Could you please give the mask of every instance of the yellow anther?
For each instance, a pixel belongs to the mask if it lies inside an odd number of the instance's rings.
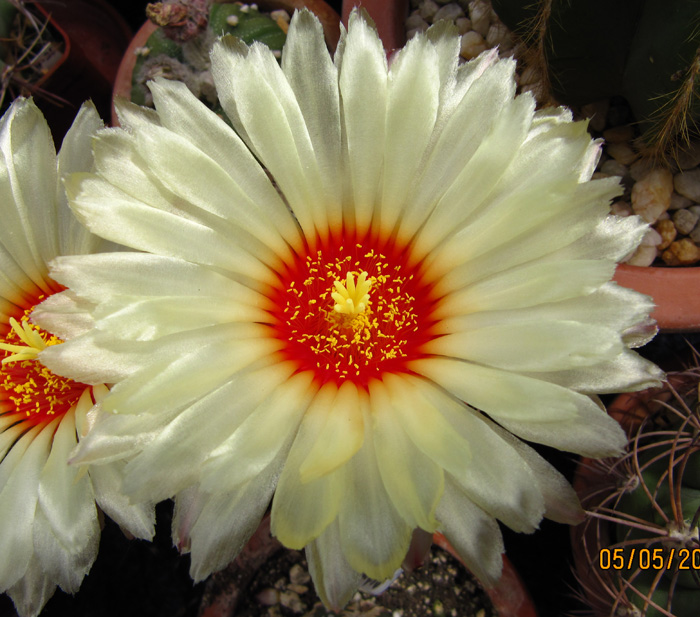
[[[0,350],[13,353],[2,360],[2,364],[19,361],[30,360],[34,360],[40,352],[45,349],[47,345],[40,335],[28,322],[18,323],[14,318],[10,318],[9,322],[14,332],[24,345],[16,345],[5,343],[0,343]]]
[[[337,280],[333,284],[336,291],[331,293],[331,297],[335,301],[334,312],[351,315],[356,315],[364,312],[367,307],[370,298],[368,293],[372,283],[371,279],[367,281],[368,273],[363,270],[357,278],[356,283],[354,273],[348,273],[346,277],[345,283]]]

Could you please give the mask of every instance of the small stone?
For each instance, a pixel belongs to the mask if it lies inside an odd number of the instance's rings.
[[[633,254],[627,259],[625,263],[636,266],[647,267],[651,265],[655,260],[657,256],[657,249],[653,246],[639,246]]]
[[[648,228],[640,243],[641,246],[650,246],[657,247],[661,244],[663,240],[661,234],[653,228]]]
[[[289,591],[284,592],[280,593],[280,604],[295,613],[302,613],[306,611],[306,607],[302,601],[297,593]]]
[[[687,209],[680,209],[675,211],[672,218],[674,224],[678,232],[683,235],[688,235],[695,227],[698,221],[698,215]]]
[[[469,31],[461,37],[461,43],[460,56],[468,60],[475,58],[487,49],[484,39],[477,31]]]
[[[611,213],[617,216],[624,217],[631,216],[633,212],[630,204],[624,201],[615,201],[611,206]]]
[[[412,30],[407,30],[406,34],[407,40],[411,39],[417,34],[424,32],[424,30],[422,29],[410,29]]]
[[[700,224],[696,225],[695,229],[689,234],[690,239],[697,245],[700,245]]]
[[[692,169],[676,174],[674,177],[674,187],[677,193],[686,197],[696,203],[700,203],[700,169]]]
[[[678,241],[674,241],[661,255],[664,262],[669,266],[692,265],[700,261],[700,249],[690,238],[685,238]]]
[[[256,599],[258,603],[264,606],[272,606],[278,604],[280,599],[280,595],[279,591],[273,588],[266,588],[261,591],[256,595]]]
[[[606,125],[606,119],[609,106],[609,99],[604,99],[599,101],[582,106],[581,111],[585,117],[590,118],[589,127],[594,131],[599,132],[603,131]]]
[[[539,71],[532,66],[527,66],[522,72],[519,79],[519,82],[522,86],[536,83],[540,80],[540,76]]]
[[[494,23],[490,25],[486,38],[486,42],[489,49],[498,46],[503,48],[512,46],[512,37],[510,32],[504,24],[500,23]]]
[[[665,250],[674,241],[677,235],[677,230],[675,224],[669,219],[668,219],[657,222],[654,228],[662,238],[661,242],[657,247],[658,250]]]
[[[296,593],[300,595],[305,593],[308,591],[308,587],[306,585],[290,583],[287,587],[287,589]]]
[[[405,23],[406,30],[418,30],[423,31],[428,29],[429,25],[420,15],[418,12],[413,12],[407,19]]]
[[[488,31],[490,26],[490,8],[481,0],[472,0],[469,4],[469,16],[472,22],[472,28],[484,38],[488,35]]]
[[[698,216],[700,219],[700,205],[693,205],[687,208],[687,209]]]
[[[433,23],[435,23],[441,20],[446,20],[451,21],[461,17],[465,16],[463,9],[457,4],[452,3],[444,6],[440,8],[434,16]]]
[[[609,143],[631,142],[634,137],[634,131],[631,125],[623,125],[604,130],[603,135],[604,139]]]
[[[629,144],[624,142],[615,142],[613,143],[609,143],[606,147],[607,154],[623,165],[630,165],[639,158],[639,154],[633,150]]]
[[[695,141],[686,148],[678,153],[675,160],[680,170],[688,170],[700,165],[700,141]]]
[[[455,23],[458,29],[460,35],[464,34],[467,32],[472,30],[471,20],[465,17],[460,18],[456,19]]]
[[[678,209],[694,207],[693,204],[694,202],[686,197],[682,196],[675,192],[671,195],[671,202],[668,210],[678,210]]]
[[[420,6],[418,11],[421,17],[427,21],[432,22],[435,15],[440,10],[440,6],[432,0],[425,0]]]
[[[673,186],[673,176],[667,169],[655,168],[642,177],[632,188],[631,197],[632,207],[635,213],[639,215],[648,223],[653,223],[669,208]]]
[[[145,57],[149,55],[151,50],[149,47],[145,46],[140,46],[142,47],[136,47],[133,52],[135,56]]]
[[[294,564],[290,569],[289,573],[290,581],[294,584],[304,584],[310,581],[310,575],[302,566],[298,564]]]
[[[638,158],[630,167],[630,175],[634,181],[638,181],[652,169],[654,168],[653,163],[650,159],[646,158]]]
[[[610,159],[601,165],[600,170],[601,172],[610,176],[616,176],[625,177],[629,172],[628,168],[623,164],[613,159]]]

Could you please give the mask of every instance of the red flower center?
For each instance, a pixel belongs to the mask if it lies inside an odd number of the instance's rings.
[[[54,374],[35,357],[45,347],[61,343],[60,339],[30,323],[29,317],[35,305],[42,301],[45,296],[41,296],[22,313],[19,313],[1,330],[5,332],[0,338],[0,413],[17,413],[26,421],[36,425],[64,414],[75,404],[88,386]]]
[[[435,302],[430,285],[420,273],[420,265],[408,266],[409,247],[398,245],[392,240],[370,237],[358,238],[350,233],[341,238],[317,242],[317,248],[298,255],[287,266],[269,295],[274,305],[272,312],[274,335],[284,343],[283,353],[286,359],[296,362],[301,370],[313,370],[320,382],[334,381],[339,384],[348,379],[362,386],[386,372],[407,372],[406,363],[423,356],[421,346],[434,337],[429,333],[434,320],[431,315]]]

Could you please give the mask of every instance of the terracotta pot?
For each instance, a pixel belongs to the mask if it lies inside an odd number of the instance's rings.
[[[296,9],[306,7],[318,17],[322,24],[327,45],[334,52],[339,39],[340,33],[339,29],[340,17],[330,6],[321,0],[260,0],[256,3],[263,10],[284,9],[291,13]],[[130,98],[132,83],[132,74],[137,57],[135,52],[139,47],[143,47],[152,33],[156,30],[157,26],[150,21],[146,21],[142,27],[138,30],[125,52],[118,69],[114,83],[113,97]],[[112,104],[111,116],[112,126],[118,126],[118,120]]]
[[[652,315],[656,320],[661,330],[671,332],[686,331],[700,331],[700,268],[696,267],[637,267],[621,264],[617,269],[614,280],[623,286],[651,296],[657,305]]]
[[[503,559],[503,571],[498,583],[495,587],[486,589],[485,590],[492,602],[500,617],[537,617],[537,613],[529,595],[517,572],[504,554]],[[434,544],[446,550],[461,563],[466,566],[454,549],[442,534],[436,533],[434,537]]]
[[[49,121],[56,143],[60,144],[65,133],[70,126],[79,107],[85,100],[90,99],[94,102],[101,116],[106,119],[110,117],[112,88],[122,56],[131,38],[131,30],[115,9],[103,0],[35,0],[34,4],[39,12],[44,15],[65,40],[65,50],[61,59],[39,85],[52,96],[48,97],[36,96],[36,101]],[[59,97],[58,105],[54,98]]]
[[[408,13],[408,0],[343,0],[342,7],[342,21],[347,27],[347,20],[353,8],[360,7],[366,10],[375,22],[380,37],[384,45],[385,50],[389,53],[402,47],[406,41],[405,23]]]

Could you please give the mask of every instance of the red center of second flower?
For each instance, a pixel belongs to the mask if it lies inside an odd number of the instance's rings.
[[[88,386],[54,374],[39,361],[36,357],[41,350],[48,346],[61,343],[60,339],[30,323],[29,316],[34,307],[30,306],[23,314],[18,314],[4,329],[6,333],[0,337],[0,413],[19,413],[25,421],[37,424],[68,412]]]
[[[273,311],[275,336],[285,342],[283,353],[287,359],[295,361],[301,370],[314,370],[320,382],[349,380],[364,386],[373,378],[379,378],[383,372],[404,372],[408,361],[421,357],[421,347],[430,339],[431,313],[434,302],[430,286],[421,275],[418,267],[407,265],[408,249],[391,242],[350,236],[320,244],[317,249],[297,256],[284,273],[270,295],[275,307]]]

